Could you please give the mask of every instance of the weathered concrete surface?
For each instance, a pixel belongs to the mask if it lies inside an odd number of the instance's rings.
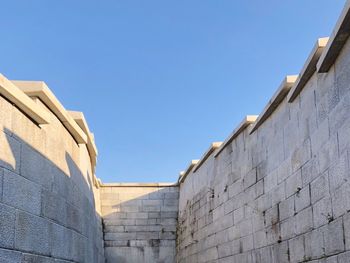
[[[348,40],[336,60],[327,73],[314,73],[291,104],[286,97],[256,131],[250,134],[252,127],[248,127],[218,154],[213,153],[197,171],[191,171],[180,186],[178,236],[177,240],[177,262],[184,262],[349,262],[350,238],[350,155],[350,41]]]
[[[93,263],[104,262],[103,240],[101,219],[98,213],[100,210],[99,191],[93,183],[93,176],[88,148],[83,144],[77,144],[72,136],[53,113],[42,103],[38,99],[34,102],[30,99],[37,109],[49,116],[49,124],[41,125],[40,127],[7,100],[0,96],[0,262],[89,262]]]
[[[178,187],[174,186],[153,186],[140,184],[137,186],[101,186],[101,210],[103,219],[104,231],[105,256],[108,263],[120,262],[121,263],[136,263],[140,262],[159,263],[171,263],[175,262],[176,245],[176,230],[178,210]]]

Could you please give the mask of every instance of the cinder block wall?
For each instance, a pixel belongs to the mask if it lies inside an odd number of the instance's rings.
[[[171,263],[175,262],[176,242],[176,231],[178,211],[178,187],[172,185],[160,184],[107,184],[101,186],[101,210],[103,219],[104,233],[105,256],[108,263],[120,262],[121,263],[136,263],[140,262],[149,263]]]
[[[11,103],[0,96],[0,262],[8,263],[25,262],[104,262],[104,257],[101,219],[95,211],[99,211],[99,193],[93,182],[93,176],[89,154],[85,145],[78,145],[54,114],[42,103],[38,100],[36,101],[42,109],[50,113],[50,124],[38,126],[34,122]]]
[[[350,43],[348,40],[327,73],[314,73],[295,100],[289,104],[286,97],[256,131],[250,134],[251,126],[243,131],[215,157],[215,151],[196,172],[191,171],[180,187],[179,213],[177,257],[179,262],[324,262],[349,262],[350,254],[350,173],[349,165],[350,133]],[[333,53],[328,57],[337,55]]]

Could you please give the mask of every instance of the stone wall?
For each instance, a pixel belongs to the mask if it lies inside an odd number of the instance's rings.
[[[123,263],[142,262],[147,263],[171,263],[175,262],[176,243],[176,230],[178,210],[178,187],[173,185],[159,184],[112,184],[101,186],[101,208],[104,228],[105,252],[107,262],[110,263],[118,262]]]
[[[70,133],[56,115],[40,100],[36,98],[20,100],[26,96],[1,75],[0,119],[0,262],[8,263],[25,262],[104,262],[104,257],[101,220],[99,214],[99,191],[96,187],[91,160],[91,156],[85,144],[78,144]],[[36,107],[48,116],[48,124],[39,125],[27,113]],[[4,92],[5,88],[18,93],[18,97],[10,96]],[[22,107],[25,111],[27,103],[32,106],[26,113],[18,108]],[[4,94],[9,96],[6,100]]]
[[[346,40],[344,25],[338,23],[330,43],[322,54],[316,69],[317,58],[312,67],[313,71],[293,101],[288,93],[282,94],[283,86],[274,97],[263,113],[267,117],[247,126],[238,133],[234,139],[223,147],[216,150],[196,169],[190,169],[180,186],[179,215],[177,257],[179,262],[334,262],[342,263],[350,260],[350,171],[349,167],[350,139],[350,42]],[[349,1],[347,7],[341,18],[349,22]],[[333,57],[333,61],[325,71],[319,70]],[[338,30],[342,30],[342,39],[337,39]],[[310,68],[308,64],[303,74]],[[289,92],[296,92],[293,87]]]

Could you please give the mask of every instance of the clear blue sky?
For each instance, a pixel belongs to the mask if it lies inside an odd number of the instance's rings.
[[[346,0],[179,0],[175,1],[159,0],[128,1],[116,0],[94,1],[83,0],[37,1],[10,0],[1,2],[0,26],[1,30],[0,72],[11,79],[44,80],[67,109],[83,111],[95,136],[99,152],[97,174],[104,182],[121,181],[175,181],[180,170],[185,169],[191,159],[200,158],[211,142],[224,140],[246,114],[259,114],[285,75],[298,73],[318,37],[329,36]]]

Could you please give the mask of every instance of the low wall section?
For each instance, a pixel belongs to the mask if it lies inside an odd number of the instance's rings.
[[[105,184],[101,186],[101,208],[104,228],[105,252],[107,262],[112,263],[117,262],[124,263],[134,262],[157,263],[171,263],[175,262],[176,245],[176,231],[178,211],[178,187],[171,184]]]

